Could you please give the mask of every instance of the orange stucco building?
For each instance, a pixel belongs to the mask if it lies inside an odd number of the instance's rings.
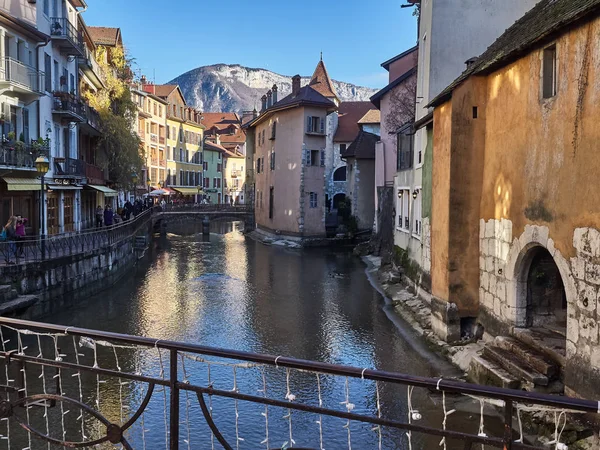
[[[438,334],[449,340],[457,339],[467,324],[478,321],[491,336],[525,336],[530,345],[545,344],[544,353],[558,362],[567,391],[591,397],[597,396],[600,377],[600,349],[597,319],[600,313],[598,291],[600,284],[600,160],[598,156],[600,103],[600,1],[542,0],[483,53],[458,79],[430,103],[434,108],[433,182],[431,243],[432,253],[432,323]]]

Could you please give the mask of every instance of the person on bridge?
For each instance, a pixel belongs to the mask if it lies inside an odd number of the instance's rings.
[[[8,247],[5,251],[4,257],[7,264],[11,264],[15,263],[11,260],[11,256],[16,256],[16,245],[15,241],[17,240],[16,228],[17,224],[17,217],[12,215],[3,230],[3,234],[6,236],[6,240],[8,243]]]
[[[104,224],[107,226],[113,226],[114,216],[112,209],[110,205],[106,205],[104,212]]]
[[[126,200],[128,201],[124,204],[125,212],[125,220],[130,220],[131,215],[133,212],[133,206],[129,200]]]
[[[29,219],[25,218],[24,219],[21,215],[17,215],[16,233],[17,237],[17,251],[20,257],[24,255],[23,240],[25,239],[26,233],[25,227]]]
[[[96,228],[101,228],[103,224],[103,210],[101,206],[99,204],[96,209],[95,215],[96,221]]]

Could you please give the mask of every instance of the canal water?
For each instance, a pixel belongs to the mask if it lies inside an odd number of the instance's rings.
[[[255,242],[242,234],[243,224],[238,222],[214,222],[209,240],[204,238],[199,227],[191,225],[170,228],[167,237],[156,238],[136,269],[117,285],[91,298],[73,300],[67,308],[40,319],[47,322],[253,352],[258,352],[433,377],[453,377],[461,375],[444,360],[432,353],[392,311],[368,280],[363,262],[347,251],[320,249],[294,250]],[[295,401],[361,413],[372,414],[405,421],[408,413],[408,393],[406,387],[303,373],[274,368],[265,372],[260,367],[234,366],[214,358],[213,364],[190,359],[185,362],[184,378],[194,383],[211,383],[218,388],[262,396],[264,384],[270,397],[285,400],[295,396]],[[387,449],[409,449],[407,434],[397,430],[382,429],[334,418],[321,418],[312,414],[289,411],[213,397],[213,414],[216,423],[234,448],[266,448],[267,427],[269,448],[295,447],[319,448],[322,439],[324,448]],[[110,387],[108,382],[88,376],[83,387],[83,397],[90,401],[102,389],[100,408],[107,416],[119,409],[119,402],[135,412],[147,387],[133,383]],[[138,423],[127,435],[135,448],[165,448],[165,408],[168,392],[157,391],[153,395],[142,426]],[[181,448],[222,448],[212,441],[196,398],[181,394]],[[448,409],[458,409],[446,420],[449,428],[477,433],[480,425],[480,402],[462,398],[448,398]],[[417,424],[441,427],[444,416],[441,394],[416,388],[409,399],[422,418]],[[143,373],[159,373],[168,355],[145,352],[119,364]],[[439,448],[440,438],[412,434],[412,448]],[[500,432],[498,420],[486,416],[486,433]],[[99,365],[108,364],[113,355],[112,349],[99,356]],[[463,448],[464,444],[448,441],[447,448]]]

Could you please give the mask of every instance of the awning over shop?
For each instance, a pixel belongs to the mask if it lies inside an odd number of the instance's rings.
[[[196,195],[199,193],[197,187],[173,187],[172,189],[184,195]]]
[[[81,190],[84,188],[81,186],[74,185],[54,184],[48,184],[47,187],[48,190]]]
[[[29,178],[12,178],[6,177],[2,179],[7,183],[7,191],[40,191],[41,189],[40,181],[35,179]]]
[[[118,196],[118,192],[106,186],[98,185],[85,185],[89,188],[93,189],[102,193],[107,197],[114,197]]]

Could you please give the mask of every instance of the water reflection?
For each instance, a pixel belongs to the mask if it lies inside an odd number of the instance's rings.
[[[211,225],[210,239],[203,238],[201,224],[170,226],[168,235],[154,241],[146,260],[127,279],[102,294],[75,302],[70,308],[42,319],[51,322],[221,347],[429,376],[453,376],[458,374],[448,364],[410,341],[411,332],[399,333],[384,311],[382,299],[369,283],[361,261],[346,252],[323,250],[293,250],[267,246],[245,238],[241,233],[242,223],[214,221]],[[390,418],[404,419],[407,414],[407,392],[404,386],[377,385],[363,380],[351,380],[346,391],[346,380],[324,377],[317,382],[314,375],[293,374],[291,382],[294,395],[318,405],[319,395],[326,406],[339,409],[348,391],[357,412],[375,413],[379,394],[382,414]],[[214,400],[214,416],[230,441],[235,442],[236,431],[246,440],[237,442],[240,448],[258,448],[265,435],[264,407],[239,403],[237,428],[234,402],[229,400]],[[286,393],[286,372],[275,369],[264,373],[257,369],[239,370],[239,379],[234,380],[235,371],[230,367],[213,366],[210,380],[224,389],[231,389],[235,382],[255,395],[266,379],[270,394],[284,400]],[[321,433],[326,439],[325,448],[347,448],[348,431],[343,420],[323,419],[321,431],[310,414],[293,413],[295,439],[298,444],[318,446]],[[146,416],[147,437],[138,430],[131,435],[136,448],[143,448],[142,438],[153,440],[146,448],[164,448],[164,411],[161,394],[157,393]],[[190,448],[210,448],[210,434],[201,416],[197,401],[182,397],[182,416],[194,417],[193,426],[182,431],[182,440],[188,433],[195,443]],[[425,390],[415,390],[413,402],[423,414],[425,424],[440,426],[443,416],[440,397]],[[277,447],[289,440],[287,412],[270,408],[270,447]],[[352,424],[350,439],[355,448],[378,448],[379,434],[366,425]],[[145,387],[130,385],[126,393],[108,390],[106,408],[114,413],[120,395],[130,399],[132,405],[140,403]],[[463,422],[459,428],[476,431],[478,424],[477,410],[468,401],[465,406],[468,411],[449,418],[449,426]],[[160,371],[160,354],[147,352],[134,357],[136,370],[155,373]],[[191,360],[186,363],[189,381],[208,384],[208,368],[205,363]],[[405,433],[385,430],[382,436],[382,448],[408,448]],[[413,436],[415,448],[436,448],[440,439]],[[450,442],[449,448],[463,448]],[[93,391],[93,378],[88,391]]]

